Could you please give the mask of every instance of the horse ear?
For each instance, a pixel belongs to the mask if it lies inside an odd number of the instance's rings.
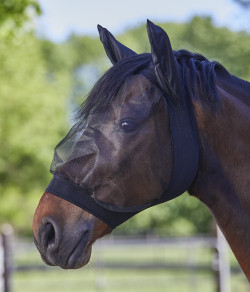
[[[116,40],[112,34],[105,28],[101,27],[103,26],[98,25],[97,27],[99,32],[101,42],[102,42],[107,55],[113,65],[119,61],[127,57],[132,55],[136,55],[136,53],[122,44]]]
[[[158,26],[154,25],[151,21],[147,20],[147,30],[151,48],[152,57],[158,82],[164,92],[166,92],[173,105],[179,107],[183,104],[182,97],[182,87],[179,74],[178,64],[173,53],[170,41],[167,34],[163,29]]]

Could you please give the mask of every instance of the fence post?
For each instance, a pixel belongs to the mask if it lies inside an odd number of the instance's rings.
[[[217,225],[217,265],[218,287],[217,291],[224,292],[230,292],[231,288],[230,281],[230,266],[228,249],[228,245],[219,227]]]
[[[0,292],[10,292],[9,277],[10,279],[10,264],[9,245],[9,240],[13,232],[13,230],[11,226],[7,224],[5,224],[2,228],[0,235]]]

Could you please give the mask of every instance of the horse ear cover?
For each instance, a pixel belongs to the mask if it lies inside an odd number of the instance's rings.
[[[154,25],[151,21],[147,20],[147,29],[149,41],[150,41],[152,57],[158,82],[163,91],[169,98],[173,106],[180,107],[182,104],[182,88],[180,79],[179,68],[178,70],[179,65],[176,60],[172,49],[170,41],[167,34],[160,26]]]
[[[136,55],[136,53],[122,44],[116,40],[112,34],[105,28],[101,27],[103,26],[98,25],[97,27],[99,32],[101,42],[102,42],[107,55],[113,65],[119,61],[127,57],[132,55]]]

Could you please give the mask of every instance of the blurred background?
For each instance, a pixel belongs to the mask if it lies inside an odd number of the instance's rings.
[[[33,246],[31,225],[33,214],[43,192],[51,178],[49,170],[55,145],[63,138],[72,125],[72,115],[98,78],[111,66],[98,37],[96,27],[98,23],[107,28],[124,44],[139,53],[150,52],[145,25],[147,18],[162,26],[168,33],[174,49],[185,49],[203,54],[209,59],[219,61],[233,74],[250,82],[250,1],[246,0],[193,0],[189,1],[147,0],[107,1],[95,0],[90,1],[80,0],[0,0],[0,187],[0,225],[7,236],[0,241],[6,248],[8,256],[7,265],[9,269],[9,291],[19,292],[26,291],[123,291],[198,291],[249,291],[248,285],[233,255],[225,244],[216,238],[216,226],[208,210],[196,199],[186,194],[168,203],[149,209],[136,216],[115,230],[112,236],[97,243],[93,251],[93,259],[89,265],[78,271],[65,271],[45,266]],[[220,251],[222,245],[227,283],[223,286],[219,269]]]

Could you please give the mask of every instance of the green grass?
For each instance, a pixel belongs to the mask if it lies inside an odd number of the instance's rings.
[[[215,288],[212,277],[206,275],[201,276],[193,275],[193,279],[183,273],[174,273],[161,270],[112,270],[96,271],[83,269],[80,271],[47,271],[42,274],[37,272],[25,273],[20,273],[14,277],[13,286],[13,291],[19,292],[30,291],[43,292],[68,291],[73,292],[86,291],[90,292],[95,291],[118,291],[123,292],[146,291],[168,291],[175,292],[179,291],[183,292],[188,291],[200,291],[201,286],[203,292],[207,292],[214,291]]]
[[[72,271],[64,271],[54,270],[43,272],[18,273],[14,277],[12,284],[13,291],[18,292],[26,292],[28,291],[43,292],[68,291],[73,292],[85,291],[90,292],[94,291],[125,292],[131,292],[142,291],[147,292],[157,291],[184,292],[188,291],[207,292],[215,291],[215,282],[211,275],[204,274],[178,273],[162,270],[111,270],[95,271],[91,269],[83,268],[82,270]],[[242,275],[238,276],[233,276],[232,287],[232,291],[238,291],[245,292],[249,291],[248,285]]]
[[[123,292],[159,292],[163,291],[174,292],[212,292],[216,291],[215,282],[212,272],[195,270],[184,270],[178,271],[166,269],[138,269],[134,268],[112,269],[106,267],[109,263],[124,264],[142,264],[187,263],[192,264],[207,265],[211,265],[213,260],[213,250],[210,248],[199,247],[193,248],[185,248],[176,246],[152,245],[113,245],[109,246],[98,246],[94,247],[91,262],[85,267],[79,270],[64,270],[54,267],[50,267],[43,271],[15,272],[11,278],[12,292],[58,292],[65,291],[76,292],[85,291],[90,292],[94,291]],[[14,253],[14,261],[17,266],[31,264],[42,264],[37,251],[34,248],[30,249],[24,249]],[[250,290],[247,281],[242,273],[232,274],[231,286],[232,292],[237,291],[246,292]],[[230,254],[232,265],[236,264],[234,257]]]

